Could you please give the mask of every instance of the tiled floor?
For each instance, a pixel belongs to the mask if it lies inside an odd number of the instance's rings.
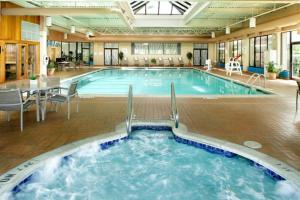
[[[240,144],[247,140],[255,140],[261,143],[263,147],[260,151],[270,155],[291,165],[300,171],[300,114],[295,116],[295,97],[296,85],[294,81],[275,80],[277,81],[267,81],[267,87],[280,94],[274,97],[262,98],[221,98],[217,99],[187,98],[178,97],[177,101],[179,109],[180,121],[188,126],[189,130],[197,133],[219,138]],[[82,99],[80,105],[80,113],[71,113],[71,119],[67,120],[65,105],[60,109],[58,113],[48,111],[46,121],[38,123],[35,120],[35,113],[34,108],[25,114],[24,133],[19,132],[19,117],[17,113],[13,114],[11,122],[6,122],[4,113],[0,113],[0,174],[30,158],[73,141],[103,133],[113,131],[116,125],[124,121],[126,112],[127,98],[120,98],[105,97],[101,98],[96,98]],[[138,119],[164,119],[168,118],[170,111],[169,98],[134,98],[134,105],[135,113]],[[74,75],[85,72],[87,68],[76,72],[60,72],[59,76],[66,77],[70,74]],[[232,77],[245,82],[249,77],[234,75]],[[224,75],[224,71],[214,70],[213,73]],[[75,105],[72,110],[75,111]]]

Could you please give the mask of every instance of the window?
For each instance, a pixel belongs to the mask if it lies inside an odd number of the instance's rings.
[[[184,14],[192,5],[192,3],[187,1],[137,1],[132,1],[131,0],[130,5],[134,14],[137,15],[184,15]]]
[[[230,42],[229,43],[229,56],[233,58],[238,58],[238,59],[242,66],[242,40],[235,40]]]
[[[132,43],[132,54],[135,55],[180,55],[181,53],[181,44],[179,43]]]
[[[218,49],[217,55],[218,53],[218,63],[225,63],[225,43],[219,43],[218,46],[217,51]]]
[[[281,67],[284,69],[289,69],[290,63],[290,52],[291,36],[291,32],[286,32],[281,34]]]
[[[270,49],[272,45],[272,35],[269,35],[265,36],[259,36],[254,38],[250,38],[250,66],[263,68],[265,63],[264,62],[265,58],[264,57],[264,52]]]

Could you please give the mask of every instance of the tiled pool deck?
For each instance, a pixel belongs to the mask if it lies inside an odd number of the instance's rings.
[[[241,144],[247,140],[254,140],[260,142],[264,147],[258,151],[263,152],[289,164],[300,171],[300,114],[295,115],[295,99],[296,83],[292,81],[277,80],[267,82],[267,87],[273,90],[280,95],[274,97],[231,98],[208,99],[198,98],[178,98],[177,102],[179,107],[180,121],[187,125],[188,129],[193,132],[218,138]],[[109,132],[114,130],[116,125],[124,121],[127,107],[127,98],[100,97],[94,98],[82,99],[80,105],[80,113],[71,113],[71,119],[67,121],[66,112],[66,106],[63,106],[58,113],[52,112],[47,112],[46,121],[38,123],[35,120],[35,108],[25,113],[24,130],[21,134],[19,130],[19,117],[18,113],[14,113],[10,122],[7,122],[4,113],[0,113],[0,174],[16,166],[22,162],[40,154],[56,148],[62,145],[88,137]],[[140,97],[134,99],[134,107],[137,118],[146,120],[157,119],[168,119],[170,112],[170,98],[146,98]],[[58,75],[64,78],[89,71],[89,69],[83,69],[78,71],[60,72]],[[232,78],[244,81],[248,80],[248,76],[233,75]],[[213,73],[224,75],[224,71],[214,70]],[[72,110],[75,111],[75,105]]]

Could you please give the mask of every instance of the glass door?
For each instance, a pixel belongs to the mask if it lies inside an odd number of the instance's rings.
[[[19,73],[21,73],[17,76],[19,76],[18,79],[22,79],[27,78],[27,72],[28,68],[27,63],[28,58],[27,58],[28,56],[27,51],[28,53],[27,49],[27,45],[25,44],[21,44],[20,47],[20,53],[19,51],[20,58],[19,62],[20,62]]]
[[[27,62],[28,66],[27,75],[28,77],[32,76],[36,74],[36,70],[37,56],[37,49],[36,45],[31,44],[29,45],[28,46],[28,64]]]
[[[300,72],[299,74],[300,68],[300,41],[299,43],[297,42],[298,43],[293,43],[291,47],[291,60],[292,72],[292,76],[293,78],[297,77],[298,79],[300,76]]]
[[[200,66],[201,64],[201,58],[200,54],[201,50],[199,49],[194,49],[193,58],[193,65],[196,66]]]
[[[82,51],[82,60],[84,64],[85,65],[89,65],[90,51],[90,49],[83,48]]]
[[[18,45],[16,44],[5,44],[5,79],[8,80],[16,80],[17,78],[17,63]]]
[[[118,65],[118,60],[119,62],[118,56],[119,52],[118,49],[112,49],[112,59],[111,64],[115,66]]]
[[[104,64],[108,66],[113,66],[118,65],[119,61],[118,56],[119,51],[118,48],[105,48],[104,51]]]
[[[208,50],[206,49],[194,49],[193,61],[193,65],[196,66],[205,66],[205,63],[208,58]]]
[[[201,54],[200,63],[201,66],[205,66],[206,62],[206,61],[208,58],[208,50],[206,50],[202,49],[201,51],[200,49],[200,56]]]

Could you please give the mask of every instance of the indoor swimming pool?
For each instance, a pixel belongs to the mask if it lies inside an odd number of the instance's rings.
[[[165,96],[170,95],[170,86],[173,81],[174,83],[177,96],[178,95],[196,96],[203,95],[243,95],[241,96],[250,95],[264,95],[269,94],[268,92],[244,85],[212,75],[203,71],[192,69],[181,69],[177,68],[169,69],[146,68],[140,69],[134,68],[132,69],[107,69],[98,71],[78,78],[80,81],[78,91],[80,95],[123,95],[127,94],[129,85],[132,85],[134,95],[158,95]]]

